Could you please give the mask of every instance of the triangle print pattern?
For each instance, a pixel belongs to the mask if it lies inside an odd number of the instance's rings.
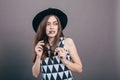
[[[41,70],[43,77],[43,79],[41,80],[73,80],[72,74],[70,70],[64,65],[58,56],[58,54],[56,53],[54,53],[54,58],[52,61],[48,55],[45,60],[42,60],[40,66],[41,64]],[[63,47],[65,50],[64,45],[64,38],[62,37],[61,36],[60,41],[58,44],[58,47]],[[70,54],[69,56],[68,52],[66,52],[67,56],[66,55],[66,59],[70,60]]]

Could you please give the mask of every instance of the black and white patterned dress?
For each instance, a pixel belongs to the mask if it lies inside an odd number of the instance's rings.
[[[70,70],[63,64],[58,56],[58,53],[54,52],[54,56],[52,61],[52,58],[51,60],[49,56],[45,58],[47,59],[43,60],[42,59],[40,66],[41,64],[41,68],[42,76],[43,76],[42,80],[73,80],[72,74]],[[59,43],[58,42],[58,47],[63,47],[65,50],[64,43],[64,39],[65,38],[61,37]],[[66,54],[68,54],[66,56],[67,60],[71,60],[70,56],[66,50]]]

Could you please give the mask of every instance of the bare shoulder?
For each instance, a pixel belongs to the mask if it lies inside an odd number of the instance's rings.
[[[68,45],[74,44],[73,39],[71,38],[65,38],[65,43]]]
[[[64,40],[65,46],[70,55],[73,56],[74,53],[74,55],[77,54],[77,50],[73,40],[72,38],[65,38]]]
[[[64,39],[65,45],[65,47],[69,50],[74,46],[74,42],[72,38],[66,38]]]

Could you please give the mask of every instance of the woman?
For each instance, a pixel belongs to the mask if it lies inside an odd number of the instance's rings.
[[[36,33],[36,35],[34,45],[34,52],[33,61],[34,63],[32,68],[32,72],[34,77],[38,77],[39,73],[41,72],[43,76],[43,80],[73,80],[73,77],[71,71],[78,72],[78,73],[82,72],[82,65],[79,57],[74,43],[72,39],[70,38],[65,38],[62,32],[62,31],[66,26],[67,22],[67,18],[66,14],[61,11],[61,10],[53,8],[49,8],[37,14],[33,20],[33,27]]]

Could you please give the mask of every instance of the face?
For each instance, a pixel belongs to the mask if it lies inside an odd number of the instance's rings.
[[[57,35],[58,29],[58,22],[55,16],[50,16],[47,23],[46,28],[46,33],[48,37],[55,37]]]

